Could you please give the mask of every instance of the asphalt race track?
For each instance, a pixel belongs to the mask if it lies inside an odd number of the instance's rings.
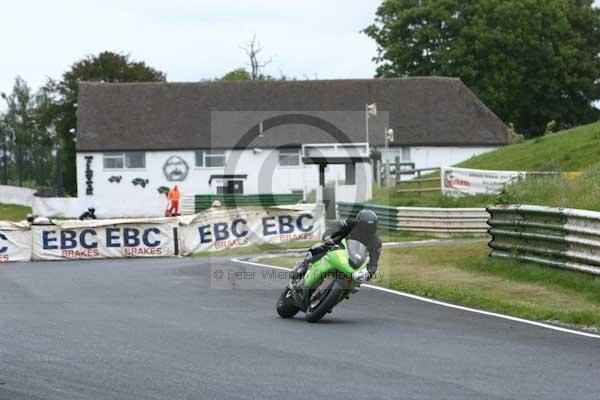
[[[0,265],[0,399],[263,399],[351,398],[454,399],[595,399],[600,397],[600,339],[589,338],[462,311],[366,289],[338,307],[319,324],[307,324],[300,314],[294,321],[277,318],[274,307],[282,286],[279,281],[233,283],[225,278],[223,290],[210,278],[219,268],[240,270],[241,266],[226,259],[188,258],[184,259],[146,259],[109,261],[16,263]],[[261,267],[246,266],[245,273],[260,272]],[[254,285],[272,287],[277,290],[248,288]]]

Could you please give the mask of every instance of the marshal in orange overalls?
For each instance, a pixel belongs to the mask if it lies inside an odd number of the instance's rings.
[[[170,202],[170,207],[168,211],[168,215],[171,216],[175,216],[179,215],[179,205],[181,194],[177,186],[174,186],[169,192],[167,197]]]

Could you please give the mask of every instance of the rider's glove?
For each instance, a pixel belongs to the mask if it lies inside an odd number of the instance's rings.
[[[335,243],[331,237],[327,236],[323,241],[324,246],[328,248],[330,248],[334,247]]]
[[[362,284],[363,283],[364,283],[370,278],[370,274],[368,271],[364,270],[360,270],[358,271],[354,271],[352,275],[353,280],[354,280]]]

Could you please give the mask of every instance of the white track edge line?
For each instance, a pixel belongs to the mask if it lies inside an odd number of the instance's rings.
[[[598,339],[600,339],[600,335],[570,329],[557,326],[551,325],[536,321],[524,319],[507,315],[467,307],[444,302],[408,293],[395,290],[367,284],[363,284],[362,287],[377,290],[428,303],[478,314],[522,323],[556,331],[587,337]],[[246,264],[262,267],[289,271],[291,269],[278,266],[271,265],[242,260],[235,258],[231,258],[230,260],[237,263]]]

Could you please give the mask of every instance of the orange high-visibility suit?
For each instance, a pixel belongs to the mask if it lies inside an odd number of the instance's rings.
[[[168,212],[169,216],[175,216],[179,215],[179,205],[181,194],[177,186],[174,186],[169,192],[167,197],[170,202],[170,207]]]

